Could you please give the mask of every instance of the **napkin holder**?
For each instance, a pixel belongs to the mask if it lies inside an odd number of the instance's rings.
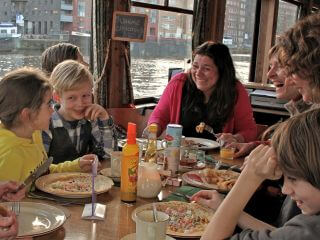
[[[85,206],[82,215],[82,219],[89,220],[104,220],[105,217],[106,205],[97,203],[92,204],[92,203],[88,204],[85,204]],[[93,206],[93,210],[92,208]]]
[[[96,156],[92,164],[92,202],[88,204],[85,204],[85,206],[82,215],[82,219],[91,220],[104,220],[105,217],[106,205],[96,203],[96,196],[94,184],[95,182],[94,178],[97,176],[98,160],[98,159]]]

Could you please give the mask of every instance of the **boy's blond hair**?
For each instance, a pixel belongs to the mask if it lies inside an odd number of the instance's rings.
[[[56,66],[53,71],[50,77],[50,81],[53,86],[55,92],[59,94],[64,93],[62,92],[67,91],[76,88],[78,84],[88,81],[93,85],[93,77],[87,67],[80,63],[76,61],[72,60],[66,60]]]
[[[281,169],[286,175],[307,181],[315,187],[320,189],[320,150],[319,146],[320,142],[320,109],[314,109],[295,116],[280,124],[272,138],[272,145],[278,158],[278,162]]]

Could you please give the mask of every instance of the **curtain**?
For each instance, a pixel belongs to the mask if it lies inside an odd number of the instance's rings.
[[[112,27],[112,19],[114,11],[130,11],[130,0],[119,0],[115,1],[111,0],[93,0],[92,15],[92,53],[92,65],[93,73],[95,78],[94,89],[95,102],[99,104],[105,108],[126,106],[134,102],[130,71],[130,42],[125,42],[115,41],[111,39]]]
[[[194,7],[193,11],[194,13],[193,17],[192,34],[192,52],[198,46],[205,42],[206,23],[208,12],[208,0],[195,0],[194,3]]]

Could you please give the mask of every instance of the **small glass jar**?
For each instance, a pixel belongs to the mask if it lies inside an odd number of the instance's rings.
[[[152,198],[157,197],[161,190],[162,186],[160,175],[157,169],[157,164],[152,162],[140,162],[138,172],[137,194],[139,197],[146,198]]]

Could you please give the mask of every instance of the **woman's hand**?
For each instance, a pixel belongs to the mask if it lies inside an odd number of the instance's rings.
[[[7,201],[19,201],[25,197],[25,193],[26,191],[25,187],[22,187],[21,189],[21,184],[13,181],[6,181],[8,182],[4,182],[0,183],[0,198]]]
[[[0,239],[5,239],[7,238],[12,239],[16,237],[18,233],[18,222],[15,214],[12,212],[8,210],[6,210],[6,214],[3,214],[6,216],[0,216],[0,235]],[[1,229],[2,228],[6,228],[6,230]]]
[[[103,120],[107,120],[109,119],[109,115],[105,109],[101,106],[97,104],[92,104],[88,106],[85,111],[85,118],[88,120],[92,120],[94,121],[98,119]]]
[[[234,135],[230,133],[221,133],[217,134],[218,139],[217,140],[217,141],[222,142],[225,144],[229,144],[234,143],[243,142],[244,140],[242,136],[240,134],[236,134]]]
[[[192,196],[190,200],[192,201],[196,201],[198,203],[213,209],[215,210],[219,207],[223,200],[223,198],[221,194],[214,190],[203,190],[196,193]]]
[[[85,172],[90,172],[92,169],[92,164],[96,157],[96,155],[94,154],[89,154],[82,156],[79,161],[79,165],[82,171]],[[101,165],[99,161],[98,163],[98,170],[102,169],[101,168]]]
[[[275,155],[274,151],[271,146],[265,145],[260,145],[252,151],[249,156],[246,157],[243,170],[245,173],[257,178],[274,180],[279,179],[282,175],[282,173],[278,165],[276,156]]]
[[[236,149],[236,151],[234,155],[234,158],[236,158],[244,156],[250,153],[256,146],[255,144],[249,143],[231,143],[226,145],[226,148],[230,148],[232,147]]]

